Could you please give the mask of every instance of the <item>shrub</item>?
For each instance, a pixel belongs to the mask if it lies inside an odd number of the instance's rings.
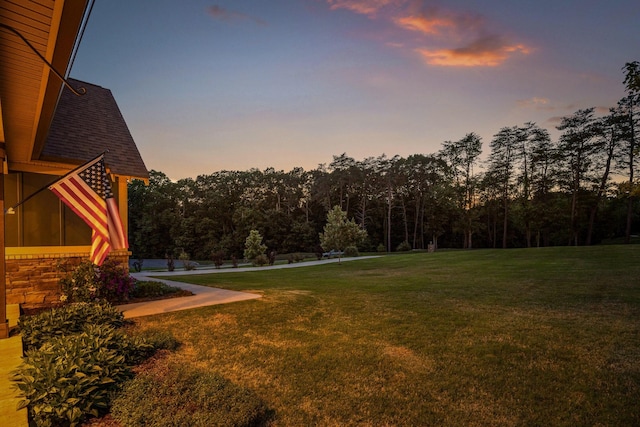
[[[399,244],[396,248],[397,253],[398,252],[411,251],[411,246],[408,241],[403,241],[403,242]]]
[[[344,251],[343,256],[348,257],[357,257],[359,256],[359,252],[356,246],[349,246],[344,249]]]
[[[153,348],[139,339],[131,340],[120,330],[105,324],[86,324],[80,333],[52,337],[39,348],[27,350],[23,363],[14,373],[13,380],[19,391],[19,408],[28,407],[30,415],[38,426],[66,425],[77,426],[88,415],[97,416],[108,408],[114,392],[118,385],[130,377],[130,366],[140,361],[152,352]]]
[[[269,259],[268,258],[265,254],[263,254],[256,256],[253,260],[253,265],[258,266],[264,266],[268,264],[269,263]]]
[[[123,314],[114,307],[107,303],[98,304],[76,303],[53,309],[31,316],[21,316],[18,323],[25,349],[37,349],[52,338],[77,333],[83,330],[86,324],[92,324],[119,327],[123,326],[125,322]]]
[[[147,298],[158,297],[172,294],[183,291],[181,288],[171,286],[166,284],[162,282],[154,281],[136,281],[135,285],[130,293],[130,298]]]
[[[212,254],[212,260],[214,264],[217,269],[220,269],[224,262],[225,254],[226,253],[222,250],[218,250],[220,251],[214,251]]]
[[[70,272],[60,279],[61,288],[62,292],[61,301],[66,302],[89,302],[95,300],[98,296],[99,280],[99,270],[91,261],[85,260],[78,265]],[[59,264],[58,269],[66,271],[69,264]]]
[[[190,257],[187,253],[183,251],[179,256],[179,260],[181,260],[183,264],[184,269],[190,271],[190,270],[194,270],[196,267],[196,263],[190,261]]]
[[[251,391],[234,384],[217,374],[187,365],[174,364],[156,372],[144,372],[125,384],[122,391],[112,403],[111,415],[125,427],[147,425],[159,427],[172,426],[250,426],[263,425],[268,417],[268,411],[264,403]]]
[[[107,303],[99,304],[75,303],[30,316],[20,317],[19,325],[26,351],[23,362],[13,374],[13,380],[20,397],[19,408],[28,407],[30,416],[37,426],[79,425],[87,416],[98,416],[107,409],[116,390],[122,382],[131,377],[131,367],[149,357],[158,349],[174,350],[180,345],[170,332],[151,329],[130,338],[121,328],[125,323],[123,315],[115,308]]]
[[[98,292],[98,298],[103,298],[110,302],[120,302],[128,299],[129,293],[134,286],[135,280],[131,277],[126,269],[122,265],[111,259],[107,259],[99,268],[98,283],[99,283]]]
[[[97,266],[88,260],[83,261],[70,272],[68,272],[68,264],[59,264],[58,268],[68,273],[60,279],[61,288],[62,292],[61,301],[66,302],[89,302],[103,299],[110,302],[118,302],[126,300],[135,280],[129,274],[127,270],[117,262],[113,260],[107,259],[102,266]]]
[[[382,243],[380,243],[377,247],[377,252],[382,253],[386,252],[387,250],[384,244]]]

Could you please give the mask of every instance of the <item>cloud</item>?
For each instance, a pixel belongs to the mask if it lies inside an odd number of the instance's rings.
[[[266,22],[262,19],[238,12],[228,10],[218,5],[212,5],[207,8],[207,13],[215,19],[228,22],[233,21],[251,21],[259,25],[266,25]]]
[[[417,48],[416,50],[423,58],[428,65],[446,66],[475,67],[493,67],[501,65],[502,63],[515,53],[529,54],[530,50],[525,46],[520,44],[516,45],[509,44],[499,36],[484,36],[472,42],[466,46],[452,49],[439,49]]]
[[[463,13],[446,10],[435,7],[418,7],[418,9],[406,9],[399,11],[402,12],[392,17],[391,20],[396,26],[405,30],[416,32],[426,35],[445,35],[452,38],[457,39],[466,34],[476,34],[484,31],[486,26],[485,20],[482,16],[471,13]],[[419,3],[414,3],[414,8]]]
[[[450,28],[454,27],[454,23],[450,20],[446,18],[431,17],[423,16],[415,16],[410,15],[406,16],[398,16],[393,18],[392,21],[398,26],[407,30],[416,31],[426,34],[440,34],[443,28]]]
[[[523,108],[531,108],[543,110],[552,110],[556,108],[550,105],[550,101],[548,98],[538,97],[533,97],[533,98],[521,100],[517,100],[518,107]]]
[[[392,27],[402,31],[394,34],[402,40],[389,40],[384,43],[388,46],[408,49],[418,54],[427,65],[434,66],[475,67],[497,67],[516,54],[525,55],[531,53],[532,49],[522,43],[513,42],[506,36],[493,29],[484,17],[476,13],[462,12],[430,6],[428,0],[327,0],[331,10],[346,9],[356,13],[367,15],[371,19],[385,22]]]
[[[331,10],[344,9],[360,14],[370,16],[375,16],[380,9],[393,4],[402,4],[406,2],[405,0],[327,0]]]

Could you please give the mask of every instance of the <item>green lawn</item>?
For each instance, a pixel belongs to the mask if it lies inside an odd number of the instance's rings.
[[[189,276],[177,279],[222,288],[263,293],[262,299],[138,319],[141,328],[162,326],[171,330],[185,345],[169,357],[218,372],[231,381],[255,391],[275,413],[272,426],[343,425],[384,426],[459,425],[615,425],[640,425],[640,245],[568,248],[458,251],[410,254],[295,269]]]

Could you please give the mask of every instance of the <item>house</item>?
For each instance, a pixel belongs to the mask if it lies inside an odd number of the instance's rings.
[[[148,180],[149,174],[120,111],[110,90],[89,83],[68,79],[72,86],[85,88],[86,94],[78,97],[67,88],[63,88],[48,134],[38,159],[23,163],[8,163],[8,172],[4,178],[5,206],[12,206],[27,198],[69,171],[105,152],[105,163],[112,180],[112,187],[126,232],[127,216],[127,184],[130,179]],[[5,236],[6,294],[7,304],[20,304],[24,307],[48,306],[59,301],[60,262],[72,259],[72,265],[88,258],[91,245],[91,230],[87,224],[67,207],[55,194],[47,189],[36,194],[5,217]],[[127,250],[111,251],[109,258],[117,260],[127,267],[129,254]]]
[[[0,6],[0,156],[2,163],[0,178],[0,209],[4,211],[42,187],[106,150],[105,161],[125,228],[127,223],[127,181],[131,179],[148,179],[148,173],[111,92],[99,86],[70,79],[64,81],[89,13],[90,0],[35,0],[28,2],[3,2]],[[0,331],[0,338],[7,337],[6,305],[15,303],[30,307],[47,305],[57,302],[59,287],[58,262],[65,259],[79,260],[89,255],[91,230],[47,189],[14,210],[0,217]],[[129,253],[124,250],[110,254],[127,265]],[[86,92],[83,96],[76,96],[71,89],[79,93]]]

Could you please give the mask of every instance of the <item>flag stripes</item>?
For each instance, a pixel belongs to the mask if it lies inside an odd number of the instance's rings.
[[[72,210],[79,216],[95,231],[106,238],[108,235],[108,228],[106,202],[96,193],[80,178],[76,176],[72,176],[67,181],[52,185],[51,190]]]
[[[101,265],[112,249],[124,249],[128,247],[128,243],[118,210],[116,201],[113,196],[110,182],[107,176],[104,164],[104,154],[69,173],[48,187],[50,188],[61,200],[92,228],[92,239],[90,259],[95,265]]]
[[[108,198],[106,202],[108,214],[107,216],[108,220],[109,237],[112,247],[119,249],[128,248],[128,240],[124,230],[115,198]]]

